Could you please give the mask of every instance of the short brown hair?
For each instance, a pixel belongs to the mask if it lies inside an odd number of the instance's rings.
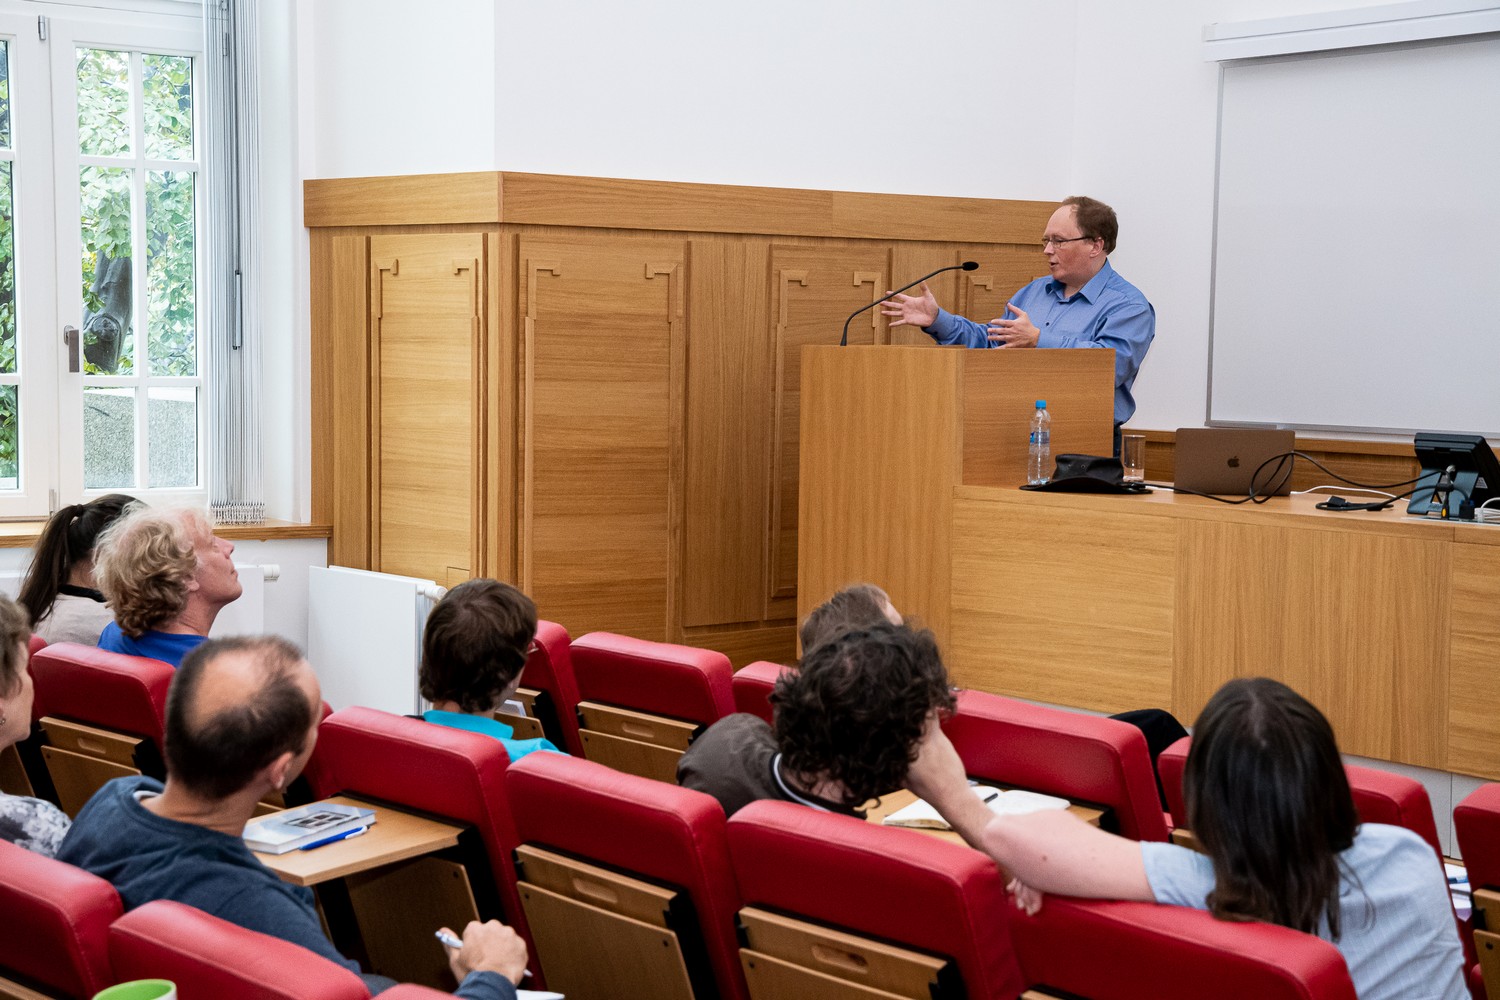
[[[798,630],[803,657],[843,632],[889,622],[885,609],[891,603],[886,593],[874,584],[862,583],[845,587],[810,612]]]
[[[512,585],[491,579],[477,579],[463,582],[448,592],[430,612],[424,632],[419,679],[421,696],[431,702],[452,701],[468,714],[495,710],[499,697],[523,670],[537,629],[537,611],[531,599]]]
[[[197,536],[213,532],[205,514],[193,508],[149,507],[142,505],[133,506],[101,534],[95,550],[94,579],[111,606],[117,624],[126,635],[135,637],[176,617],[188,603],[188,585],[198,569]]]
[[[22,671],[27,669],[27,655],[17,651],[17,646],[30,640],[31,632],[26,613],[20,606],[7,597],[0,595],[0,695],[8,697],[18,692],[22,682]]]
[[[1086,196],[1071,196],[1060,204],[1073,207],[1076,221],[1082,235],[1091,239],[1103,239],[1106,256],[1114,251],[1118,234],[1118,221],[1114,210],[1107,204]]]

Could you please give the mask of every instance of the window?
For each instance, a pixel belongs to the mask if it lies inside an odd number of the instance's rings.
[[[204,337],[200,321],[202,148],[197,118],[201,101],[201,15],[198,3],[151,0],[147,12],[0,0],[0,516],[40,516],[53,505],[113,491],[155,497],[205,497]]]

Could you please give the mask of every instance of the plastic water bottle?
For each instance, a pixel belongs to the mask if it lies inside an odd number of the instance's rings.
[[[1050,455],[1050,418],[1045,400],[1036,400],[1034,415],[1030,424],[1029,443],[1028,484],[1035,485],[1048,483],[1052,467]]]

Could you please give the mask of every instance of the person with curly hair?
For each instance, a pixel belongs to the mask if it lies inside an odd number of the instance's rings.
[[[67,505],[51,515],[39,538],[17,600],[29,615],[35,633],[48,642],[73,642],[95,646],[104,627],[112,620],[112,613],[94,580],[93,563],[98,536],[136,501],[126,494],[107,494],[84,504]]]
[[[422,715],[429,723],[486,734],[501,741],[513,761],[538,750],[558,751],[547,738],[513,739],[513,729],[496,718],[495,710],[515,694],[537,630],[537,612],[532,599],[511,585],[491,579],[474,579],[455,586],[434,606],[425,626],[419,675],[420,692],[434,707]]]
[[[758,799],[782,799],[829,811],[858,815],[861,803],[903,787],[924,740],[955,703],[935,639],[930,632],[884,622],[837,634],[805,655],[799,670],[784,672],[773,690],[774,728],[752,714],[738,713],[719,720],[691,745],[678,763],[678,783],[714,796],[729,815]]]
[[[220,611],[241,596],[242,590],[232,559],[233,543],[217,537],[205,512],[195,509],[138,505],[114,522],[100,537],[95,554],[95,578],[113,610],[115,620],[105,627],[97,645],[104,650],[157,659],[177,667],[188,653],[204,641]]]

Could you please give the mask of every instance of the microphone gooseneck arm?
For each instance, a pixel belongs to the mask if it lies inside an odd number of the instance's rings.
[[[913,287],[922,283],[939,274],[953,270],[973,271],[978,269],[978,263],[973,261],[966,261],[958,265],[952,265],[941,268],[902,287],[856,310],[845,321],[839,347],[847,346],[847,335],[850,322],[861,313],[876,306]]]

